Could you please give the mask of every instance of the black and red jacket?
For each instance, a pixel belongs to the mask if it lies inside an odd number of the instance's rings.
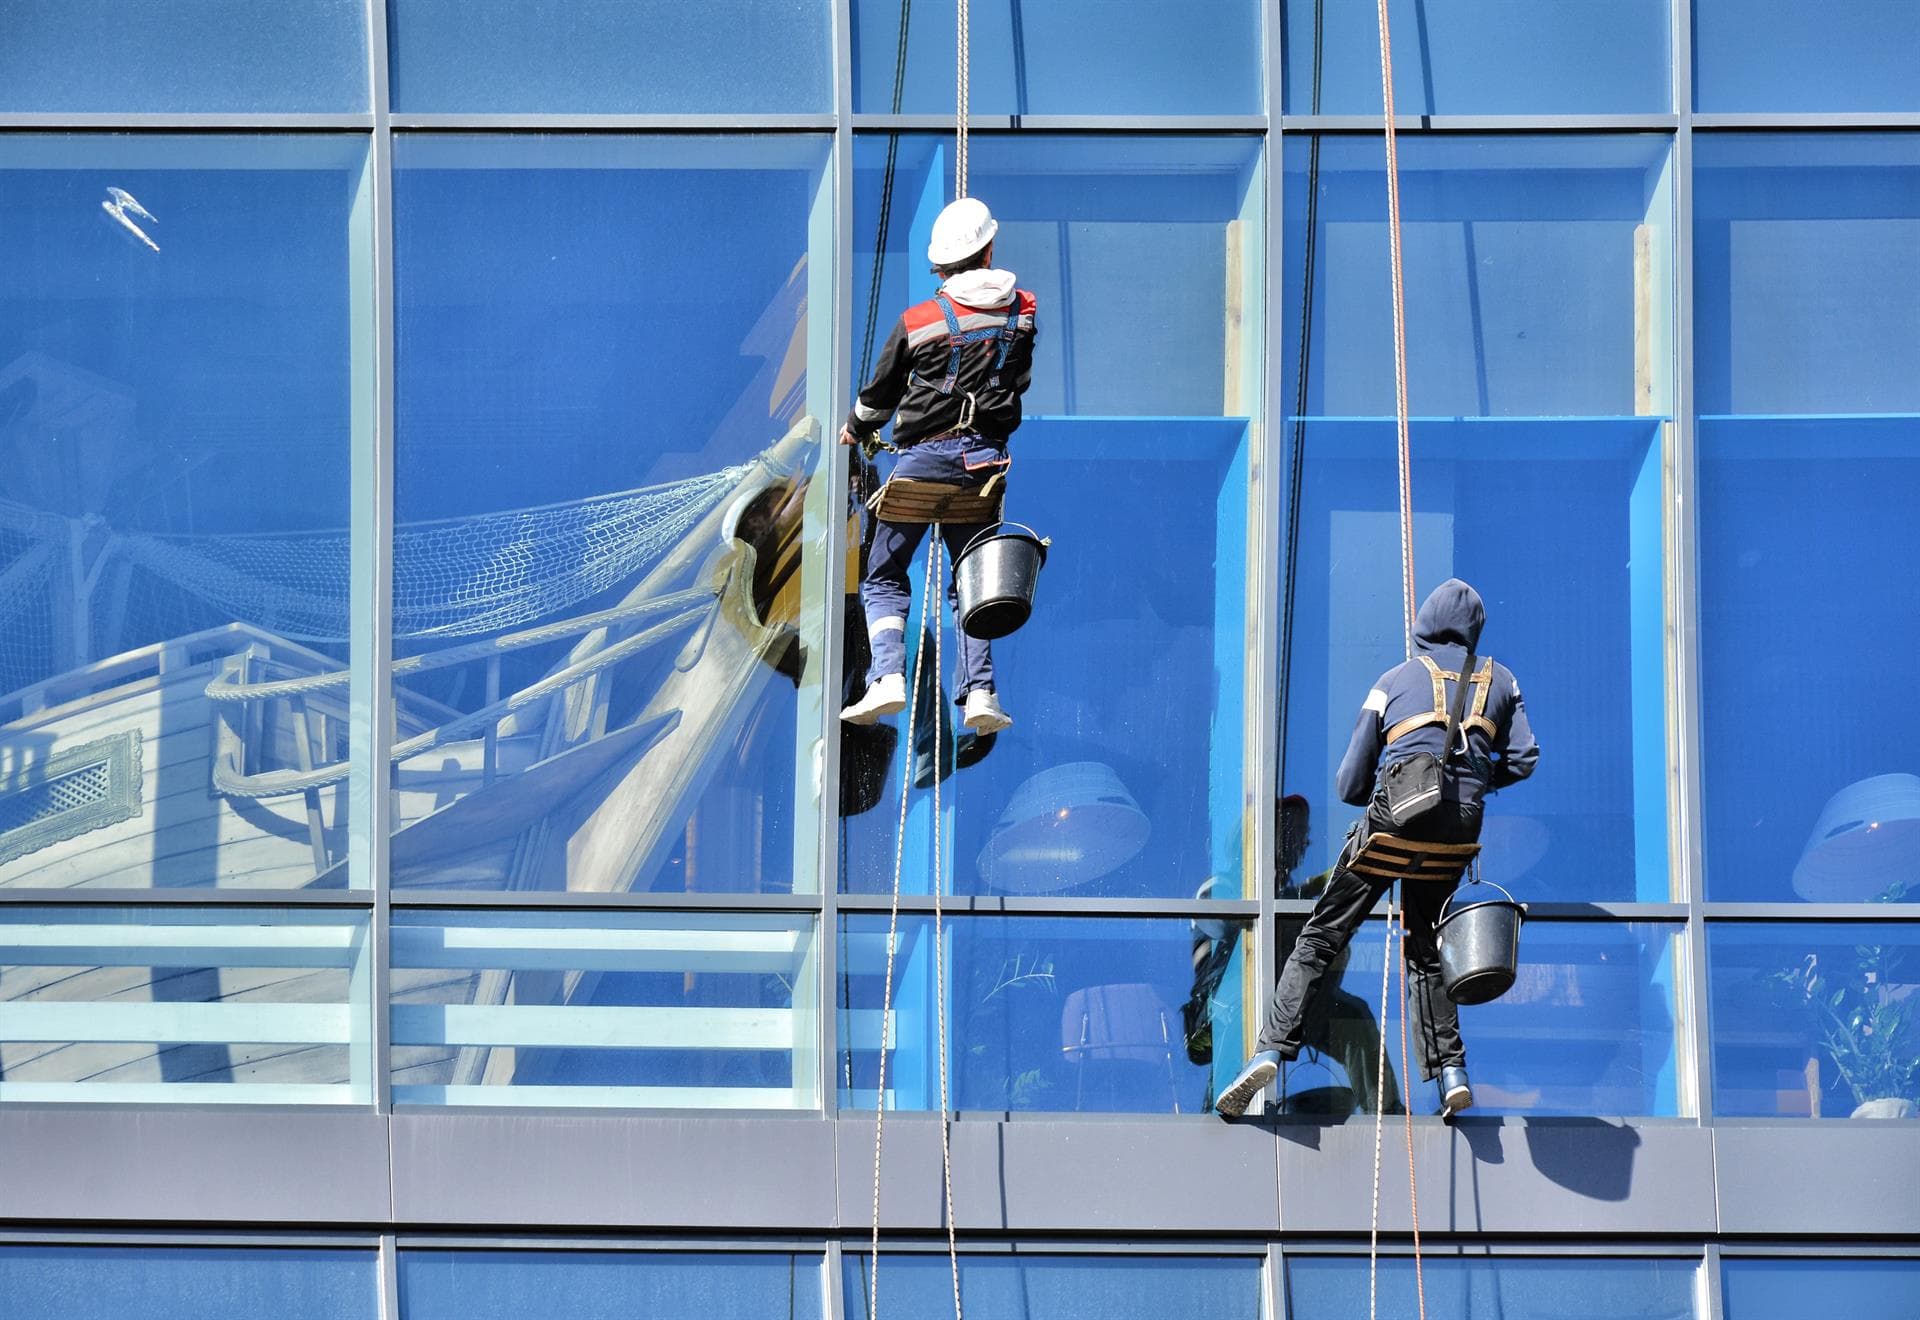
[[[995,306],[971,306],[946,291],[956,286],[969,291],[981,282],[966,278],[986,273],[969,271],[947,282],[939,296],[908,308],[895,323],[880,354],[873,378],[860,393],[845,425],[855,435],[863,438],[878,432],[892,416],[895,446],[904,448],[929,438],[958,433],[1004,441],[1019,426],[1022,416],[1021,398],[1031,382],[1037,301],[1031,292],[1015,288]]]

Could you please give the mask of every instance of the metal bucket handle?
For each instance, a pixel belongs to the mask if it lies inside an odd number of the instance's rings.
[[[1043,566],[1051,543],[1051,538],[1040,536],[1035,529],[1025,524],[1006,520],[1002,520],[983,528],[971,538],[959,553],[953,557],[956,565],[984,540],[998,533],[1002,527],[1015,527],[1024,531],[1041,547],[1041,561]]]
[[[1512,895],[1501,886],[1494,882],[1486,881],[1477,875],[1468,883],[1475,885],[1484,884],[1498,891],[1505,899],[1525,913],[1526,905],[1513,899]],[[1436,926],[1445,920],[1450,914],[1448,910],[1465,886],[1456,889],[1448,895],[1436,920]],[[1473,904],[1456,910],[1465,911],[1482,904]],[[1485,900],[1490,903],[1496,900]]]

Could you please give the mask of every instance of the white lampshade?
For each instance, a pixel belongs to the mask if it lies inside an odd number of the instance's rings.
[[[1119,868],[1139,853],[1150,833],[1150,824],[1111,767],[1103,763],[1087,761],[1060,764],[1031,776],[1014,791],[976,862],[983,878],[994,887],[1012,893],[1049,893],[1086,883]]]
[[[1894,772],[1858,780],[1835,793],[1822,810],[1792,876],[1793,888],[1802,898],[1818,902],[1864,902],[1878,899],[1898,882],[1920,880],[1920,776]]]

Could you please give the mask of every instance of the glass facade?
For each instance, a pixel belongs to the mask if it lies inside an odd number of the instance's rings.
[[[876,1219],[887,1310],[938,1315],[954,1287],[937,1239],[955,1223],[964,1301],[977,1316],[1351,1316],[1361,1303],[1373,1116],[1410,1114],[1436,1313],[1731,1317],[1912,1310],[1912,1144],[1920,1138],[1920,778],[1899,671],[1920,638],[1906,563],[1920,491],[1920,19],[1883,0],[1392,0],[1416,591],[1462,576],[1486,599],[1485,649],[1517,674],[1544,750],[1538,773],[1487,802],[1483,872],[1528,906],[1515,985],[1461,1014],[1477,1107],[1443,1128],[1434,1087],[1406,1064],[1384,912],[1365,923],[1258,1116],[1226,1127],[1209,1111],[1254,1044],[1273,982],[1353,819],[1334,774],[1369,686],[1403,655],[1388,194],[1374,7],[1316,0],[972,0],[970,151],[952,139],[956,0],[0,0],[0,1116],[0,1312],[30,1316],[867,1315]],[[975,737],[955,709],[957,631],[918,599],[906,640],[929,671],[907,720],[843,724],[871,655],[860,603],[871,458],[834,440],[898,313],[936,289],[925,252],[960,176],[999,216],[996,257],[1037,300],[1038,342],[1004,512],[1049,542],[1032,622],[995,645],[1006,732]],[[1404,1222],[1388,1217],[1380,1292],[1397,1314],[1418,1304]],[[956,1203],[936,1197],[940,1133],[954,1139]]]

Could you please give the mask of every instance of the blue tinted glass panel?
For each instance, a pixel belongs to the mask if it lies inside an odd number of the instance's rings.
[[[151,113],[216,112],[345,112],[367,110],[369,79],[364,0],[305,0],[297,4],[263,4],[255,0],[173,0],[132,4],[124,0],[10,0],[5,9],[7,40],[0,44],[0,110],[15,112]]]
[[[8,1246],[0,1249],[0,1286],[10,1320],[172,1320],[190,1315],[198,1320],[254,1320],[266,1314],[286,1320],[372,1320],[379,1313],[375,1257],[371,1251],[321,1250]]]
[[[830,5],[823,0],[702,0],[697,4],[645,0],[388,0],[393,108],[408,112],[655,113],[830,111]]]
[[[1820,1313],[1843,1315],[1861,1320],[1903,1320],[1913,1314],[1914,1298],[1920,1295],[1920,1260],[1825,1260],[1800,1258],[1779,1260],[1727,1259],[1722,1268],[1722,1303],[1727,1320],[1783,1320]]]
[[[1038,296],[1039,339],[1025,422],[1013,439],[1007,511],[1054,541],[1030,624],[994,647],[995,688],[1016,723],[991,746],[964,746],[943,800],[953,838],[954,891],[1189,896],[1213,876],[1238,897],[1246,639],[1247,435],[1258,387],[1259,143],[1248,139],[1139,140],[1037,138],[976,143],[970,186],[1001,218],[995,259]],[[943,139],[902,140],[890,176],[893,201],[876,291],[871,245],[889,179],[884,138],[859,143],[855,224],[860,291],[874,294],[872,319],[859,311],[853,361],[867,360],[905,304],[936,291],[923,257],[932,220],[950,191]],[[859,893],[891,888],[900,777],[894,726],[842,729],[843,887]],[[929,802],[909,818],[908,892],[927,892]],[[855,601],[845,681],[856,695],[867,656]],[[940,659],[957,654],[949,633]]]
[[[1389,0],[1396,114],[1576,114],[1662,112],[1670,109],[1670,17],[1668,0],[1473,0],[1469,3],[1430,3],[1426,0]],[[1283,0],[1286,113],[1382,114],[1379,18],[1374,5],[1321,0]]]
[[[821,1259],[817,1254],[714,1254],[581,1252],[407,1251],[400,1255],[400,1320],[517,1320],[529,1316],[564,1316],[571,1320],[674,1320],[695,1314],[715,1320],[820,1320],[824,1310]]]
[[[1661,140],[1626,136],[1545,144],[1509,138],[1417,139],[1403,158],[1416,595],[1455,575],[1476,585],[1489,610],[1482,648],[1515,671],[1547,753],[1533,780],[1489,800],[1485,842],[1489,874],[1533,897],[1666,899],[1668,893],[1662,543],[1663,456],[1671,340],[1666,307],[1672,226]],[[1354,810],[1339,803],[1332,782],[1362,700],[1378,676],[1403,659],[1390,289],[1383,166],[1378,143],[1332,138],[1288,142],[1284,371],[1299,499],[1287,512],[1290,620],[1281,665],[1286,707],[1284,789],[1305,796],[1314,819],[1306,873],[1330,867]],[[1511,518],[1555,529],[1515,554]]]
[[[976,0],[970,7],[970,107],[974,114],[1258,114],[1262,111],[1261,18],[1257,0],[1212,0],[1202,5],[1169,5],[1147,0],[1104,0],[1096,6],[1017,0]],[[955,113],[956,14],[952,0],[852,0],[855,111],[865,113]],[[902,53],[903,8],[907,12],[904,59]]]
[[[960,1260],[961,1303],[967,1315],[987,1320],[1208,1320],[1214,1317],[1254,1320],[1262,1314],[1261,1261],[1256,1257],[1226,1259],[1180,1256],[1112,1256],[1092,1257],[1046,1256],[1021,1258],[962,1256]],[[905,1314],[930,1315],[953,1306],[950,1264],[944,1255],[908,1255],[897,1252],[881,1255],[880,1315],[897,1308]],[[872,1257],[848,1253],[843,1259],[843,1289],[848,1320],[867,1320],[872,1311]]]
[[[1912,76],[1912,56],[1920,47],[1920,8],[1900,0],[1851,0],[1847,3],[1811,6],[1791,0],[1693,0],[1694,99],[1697,110],[1728,112],[1774,112],[1909,111],[1920,107],[1920,93]]]
[[[9,905],[0,920],[0,1101],[160,1104],[171,1103],[370,1104],[370,970],[365,915],[342,910],[44,907]]]
[[[1425,1298],[1430,1312],[1476,1320],[1502,1320],[1517,1316],[1552,1316],[1567,1320],[1693,1320],[1697,1262],[1690,1260],[1433,1259],[1424,1261]],[[1366,1257],[1289,1257],[1287,1264],[1288,1314],[1296,1320],[1328,1320],[1365,1311],[1369,1301],[1369,1264]],[[1378,1307],[1383,1314],[1412,1314],[1419,1300],[1415,1264],[1409,1256],[1382,1257],[1378,1273]]]
[[[30,886],[338,886],[344,883],[348,808],[349,452],[372,416],[352,382],[370,387],[370,199],[361,137],[10,135],[0,142],[0,247],[33,256],[0,268],[0,442],[13,457],[0,474],[0,885]]]
[[[1716,1114],[1794,1117],[1915,1117],[1920,1091],[1920,926],[1847,922],[1816,927],[1721,925],[1709,928],[1710,1025]]]
[[[1501,999],[1458,1010],[1478,1112],[1530,1115],[1659,1116],[1680,1113],[1674,1045],[1678,1010],[1673,931],[1661,926],[1533,922],[1524,925],[1518,980]],[[1440,1096],[1432,1082],[1421,1080],[1417,1039],[1408,1033],[1409,1069],[1402,1066],[1398,958],[1385,1016],[1388,1066],[1383,1075],[1378,1064],[1383,927],[1371,922],[1360,930],[1308,1020],[1307,1052],[1284,1068],[1274,1090],[1283,1113],[1340,1115],[1373,1111],[1377,1095],[1392,1113],[1408,1098],[1415,1114],[1436,1113]],[[1298,935],[1299,925],[1283,921],[1278,958],[1284,959]]]
[[[1908,650],[1920,639],[1911,612],[1885,606],[1910,594],[1904,565],[1920,478],[1920,385],[1908,350],[1920,332],[1920,135],[1717,136],[1700,142],[1695,193],[1701,647],[1703,670],[1716,678],[1702,688],[1708,896],[1722,899],[1868,902],[1911,875],[1920,844],[1920,780],[1893,722],[1854,717],[1883,701],[1885,680],[1875,658]],[[1847,636],[1816,683],[1798,682],[1766,619],[1780,599],[1798,600],[1797,634]],[[1753,768],[1750,721],[1757,702],[1776,707],[1772,728],[1796,753],[1764,774]],[[1794,527],[1792,555],[1780,552],[1782,525]]]
[[[471,912],[461,914],[400,912],[392,918],[392,1092],[397,1103],[624,1106],[691,1108],[804,1108],[816,1106],[817,1015],[813,923],[807,918],[743,914]]]
[[[951,1109],[1200,1113],[1239,1067],[1249,1030],[1244,1011],[1251,966],[1245,923],[1231,918],[1163,919],[991,918],[963,918],[946,924],[946,967]],[[930,916],[902,917],[894,970],[894,1046],[887,1059],[888,1108],[939,1109],[938,977]],[[841,1105],[870,1108],[875,1104],[888,923],[884,916],[845,917],[840,982]]]
[[[1696,147],[1694,194],[1697,406],[1706,415],[1920,413],[1920,373],[1914,372],[1911,346],[1920,331],[1920,133],[1703,136]]]
[[[396,150],[397,417],[393,615],[398,732],[393,884],[495,889],[787,891],[814,887],[819,629],[827,494],[811,485],[825,405],[825,316],[830,277],[831,202],[820,186],[828,146],[821,137],[490,137],[402,138]]]

